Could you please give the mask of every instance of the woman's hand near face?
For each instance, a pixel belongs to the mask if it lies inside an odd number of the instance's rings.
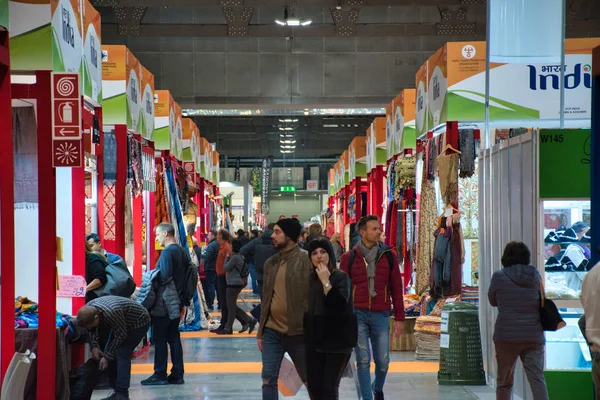
[[[323,284],[329,283],[329,279],[331,274],[327,266],[323,263],[319,263],[319,264],[316,269],[317,274],[320,280]]]

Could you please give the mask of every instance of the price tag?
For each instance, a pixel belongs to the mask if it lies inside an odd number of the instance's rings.
[[[58,282],[57,297],[85,297],[86,291],[85,289],[87,285],[84,277],[80,276],[64,275],[58,275]]]
[[[448,328],[449,312],[447,311],[442,311],[441,317],[441,321],[440,330],[442,333],[446,333],[448,332]]]
[[[441,334],[440,337],[440,348],[449,348],[450,336],[449,334]]]

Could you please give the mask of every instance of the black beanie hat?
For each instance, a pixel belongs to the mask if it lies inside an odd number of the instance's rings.
[[[286,219],[281,219],[275,224],[280,227],[283,232],[292,240],[297,243],[302,229],[302,226],[299,221],[295,218],[288,218]]]
[[[332,244],[327,238],[321,237],[311,241],[308,246],[307,250],[310,257],[314,251],[319,248],[324,249],[328,253],[330,265],[336,265],[336,260]]]

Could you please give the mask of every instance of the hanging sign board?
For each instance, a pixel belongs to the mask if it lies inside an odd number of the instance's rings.
[[[319,191],[318,180],[307,180],[307,184],[306,189],[308,191]]]
[[[52,122],[53,126],[53,140],[72,139],[82,139],[81,128],[81,104],[79,86],[79,75],[67,73],[53,73],[53,80],[52,94],[53,114]]]
[[[539,197],[543,199],[576,199],[589,198],[591,193],[590,184],[591,136],[590,130],[583,129],[579,130],[540,130],[539,135]]]

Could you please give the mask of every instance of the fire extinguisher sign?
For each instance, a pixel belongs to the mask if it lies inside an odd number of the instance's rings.
[[[81,105],[79,79],[79,75],[71,73],[53,73],[53,80],[52,96],[53,106],[53,140],[70,140],[82,138],[81,125]]]

